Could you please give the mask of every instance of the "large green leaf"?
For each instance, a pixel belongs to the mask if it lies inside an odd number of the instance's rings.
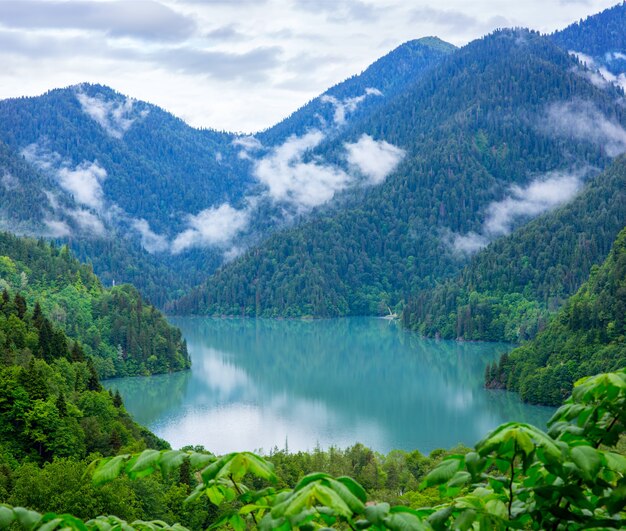
[[[109,482],[119,477],[124,469],[126,462],[132,457],[128,454],[120,455],[112,458],[104,459],[98,463],[92,479],[95,485],[100,485]]]

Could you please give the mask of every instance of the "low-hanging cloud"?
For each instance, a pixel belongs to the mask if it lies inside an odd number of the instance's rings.
[[[60,185],[63,189],[72,194],[75,200],[79,203],[95,209],[101,209],[103,205],[104,195],[102,188],[102,182],[107,178],[107,171],[96,162],[84,162],[73,168],[69,167],[58,168],[57,177]]]
[[[567,138],[572,138],[583,141],[587,141],[600,147],[612,158],[626,152],[626,131],[618,121],[607,118],[592,102],[583,101],[556,102],[548,108],[545,122],[542,126],[548,133]]]
[[[72,195],[78,203],[96,209],[101,209],[103,205],[104,195],[102,188],[102,182],[107,178],[107,171],[96,162],[85,161],[78,165],[73,167],[58,154],[36,144],[31,144],[24,148],[21,153],[27,161],[42,170],[52,174],[57,180],[61,188]]]
[[[325,95],[321,96],[320,101],[324,103],[330,103],[334,108],[334,113],[333,120],[336,126],[342,125],[346,123],[346,115],[355,111],[362,102],[369,96],[381,96],[383,95],[381,91],[375,88],[368,87],[363,94],[358,96],[345,98],[341,100],[331,95]]]
[[[103,236],[106,231],[103,222],[93,213],[84,209],[76,209],[67,213],[75,222],[81,232],[94,236]]]
[[[618,75],[614,74],[590,56],[580,52],[570,51],[569,53],[578,59],[578,61],[586,67],[581,73],[585,77],[591,81],[597,87],[603,89],[610,85],[614,85],[626,90],[626,75],[622,73]],[[615,55],[617,59],[621,54],[607,54],[607,60],[610,62]]]
[[[142,218],[132,220],[131,223],[132,228],[140,235],[141,243],[143,248],[150,253],[154,253],[163,252],[169,249],[169,244],[168,239],[164,236],[154,232],[151,228],[147,220]]]
[[[172,243],[171,248],[172,253],[176,254],[190,248],[212,246],[223,247],[228,245],[238,233],[245,229],[248,223],[249,213],[248,209],[238,210],[225,203],[218,207],[210,208],[202,211],[196,215],[189,215],[187,219],[189,228],[178,235]]]
[[[373,185],[380,184],[398,165],[405,155],[405,151],[385,141],[377,141],[367,134],[363,134],[357,142],[344,144],[347,160],[350,166],[357,168],[361,173],[367,177],[368,183]]]
[[[5,171],[0,178],[0,184],[8,191],[12,191],[19,190],[21,187],[19,180],[9,172]]]
[[[306,153],[319,145],[325,137],[324,133],[318,130],[312,130],[302,136],[291,136],[281,145],[275,148],[265,157],[256,162],[254,169],[254,176],[262,183],[267,186],[269,196],[273,201],[290,203],[301,209],[311,208],[326,202],[332,198],[335,193],[346,188],[351,183],[351,176],[339,167],[325,163],[319,159],[315,159],[305,162],[303,157]]]
[[[131,98],[125,98],[119,101],[111,100],[108,101],[100,95],[91,97],[79,90],[76,96],[84,112],[100,125],[109,135],[115,138],[121,139],[137,119],[145,117],[150,112],[146,109],[138,112],[134,111],[135,101]]]
[[[504,199],[493,202],[486,208],[486,217],[482,227],[481,233],[471,232],[464,235],[452,234],[452,246],[455,251],[465,254],[473,254],[486,246],[489,242],[498,237],[509,234],[521,220],[530,219],[555,208],[571,200],[581,188],[583,181],[583,176],[587,173],[587,169],[565,173],[557,171],[549,173],[531,182],[526,186],[513,185]]]
[[[246,135],[238,137],[232,141],[232,145],[242,147],[237,156],[242,159],[252,159],[250,153],[262,149],[263,145],[257,138],[252,135]]]
[[[71,230],[69,226],[65,221],[56,219],[44,219],[44,224],[46,227],[46,231],[45,236],[53,238],[59,238],[66,237],[71,235]]]

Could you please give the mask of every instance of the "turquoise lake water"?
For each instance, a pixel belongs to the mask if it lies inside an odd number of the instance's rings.
[[[543,428],[553,409],[526,405],[513,393],[486,390],[482,388],[485,365],[513,347],[505,344],[471,343],[424,339],[402,328],[395,322],[374,318],[356,318],[317,320],[220,319],[189,317],[169,319],[185,334],[193,364],[192,371],[167,375],[112,380],[105,383],[108,388],[119,389],[127,408],[137,420],[177,448],[188,444],[201,445],[218,454],[234,451],[257,450],[267,452],[276,447],[294,451],[333,446],[345,447],[359,442],[384,453],[394,448],[425,452],[462,443],[470,446],[500,423],[511,420],[530,422]]]

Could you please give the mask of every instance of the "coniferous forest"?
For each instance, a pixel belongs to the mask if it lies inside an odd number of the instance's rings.
[[[345,30],[345,43],[371,30],[371,50],[381,50],[374,24],[386,14],[372,2],[267,4],[267,17],[246,37],[241,21],[215,26],[234,4],[226,2],[29,2],[0,5],[1,91],[13,90],[35,51],[42,80],[71,80],[34,95],[33,85],[0,100],[0,530],[85,531],[302,529],[434,530],[531,529],[626,529],[626,1],[550,33],[509,26],[507,17],[490,16],[489,31],[474,35],[484,24],[462,12],[412,6],[404,15],[416,28],[427,22],[453,39],[419,36],[381,54],[367,67],[324,91],[272,126],[250,134],[188,125],[197,116],[178,107],[175,114],[110,87],[98,79],[134,63],[194,93],[193,81],[223,88],[210,117],[246,113],[226,88],[246,85],[245,100],[264,82],[284,95],[307,94],[315,74],[324,71],[332,79],[348,48],[329,54],[321,34],[273,28],[298,12],[308,27],[363,24],[361,33]],[[256,42],[260,36],[301,40],[302,53]],[[63,70],[86,59],[84,84]],[[125,85],[153,89],[132,74]],[[430,431],[449,430],[450,446]],[[352,323],[342,327],[314,327],[325,322]],[[245,3],[253,18],[261,3]]]

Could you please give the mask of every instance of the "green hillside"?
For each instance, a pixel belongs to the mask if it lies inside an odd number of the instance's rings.
[[[592,179],[575,199],[561,208],[539,217],[506,237],[499,239],[474,256],[466,267],[456,276],[410,298],[404,310],[403,321],[405,325],[426,335],[452,339],[484,340],[518,342],[532,338],[546,325],[550,317],[580,286],[587,278],[593,265],[601,263],[606,257],[617,235],[626,223],[626,159],[622,156],[608,170]]]
[[[0,288],[14,294],[20,291],[31,305],[37,301],[54,325],[64,330],[70,338],[80,341],[87,356],[92,359],[101,377],[162,373],[186,369],[190,364],[185,344],[178,329],[171,327],[159,311],[144,302],[138,291],[128,284],[105,289],[88,265],[82,264],[72,257],[66,246],[57,248],[41,240],[23,238],[0,232]]]
[[[601,266],[592,268],[589,279],[569,300],[544,331],[539,334],[536,339],[503,356],[497,364],[487,369],[486,382],[489,387],[506,389],[519,392],[525,401],[550,405],[559,405],[571,391],[573,384],[582,377],[613,370],[626,365],[626,228],[620,232],[608,257]]]
[[[387,305],[391,306],[458,270],[464,262],[448,243],[449,235],[480,230],[490,205],[507,197],[513,184],[523,187],[554,170],[566,172],[573,168],[602,167],[610,162],[601,145],[574,134],[570,128],[557,133],[546,131],[544,121],[551,108],[576,100],[585,101],[608,120],[626,124],[624,109],[615,103],[618,89],[600,90],[573,70],[577,62],[548,39],[524,30],[505,30],[476,41],[449,55],[412,87],[366,120],[352,124],[341,141],[328,141],[309,155],[340,159],[345,140],[356,140],[364,132],[406,150],[404,161],[381,185],[351,194],[290,230],[282,231],[219,270],[205,284],[170,307],[173,311],[184,313],[283,316],[309,315],[326,316],[387,313]]]

